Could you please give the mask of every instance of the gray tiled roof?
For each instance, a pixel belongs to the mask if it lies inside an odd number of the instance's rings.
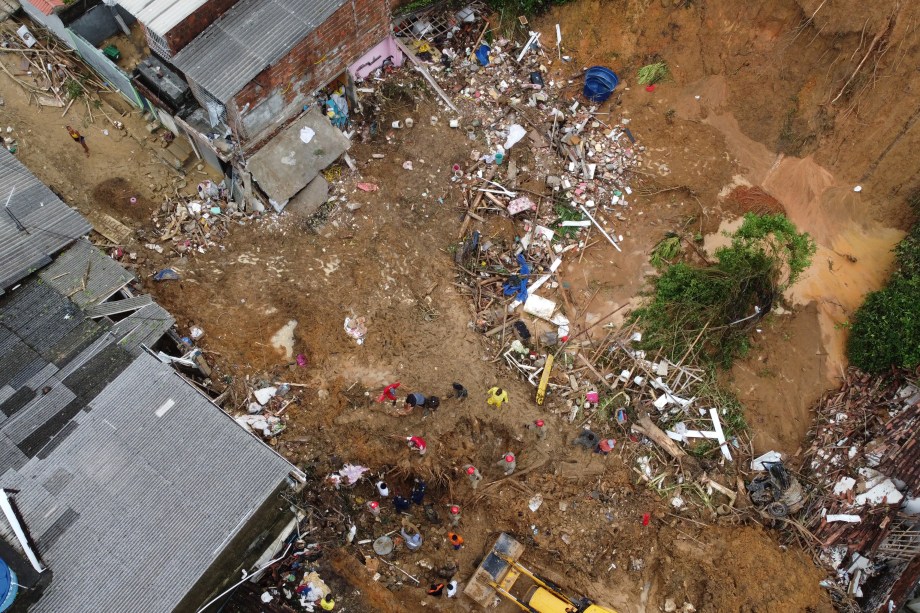
[[[0,147],[0,223],[0,293],[42,266],[50,262],[53,255],[81,236],[90,232],[91,226],[82,216],[62,202],[48,187],[43,184],[4,147]]]
[[[71,248],[64,252],[38,274],[46,282],[82,308],[99,304],[107,299],[128,283],[134,280],[134,275],[114,260],[103,253],[86,240],[79,240]]]
[[[95,321],[50,283],[34,275],[19,288],[0,297],[0,488],[20,490],[13,498],[44,562],[54,573],[50,584],[30,611],[54,613],[170,611],[181,601],[259,506],[271,497],[295,467],[247,432],[167,366],[138,346],[155,342],[173,322],[168,313],[153,302],[114,324],[105,319]]]
[[[220,101],[225,104],[259,73],[285,56],[291,48],[312,32],[344,4],[346,0],[241,0],[207,28],[170,61],[192,81]]]

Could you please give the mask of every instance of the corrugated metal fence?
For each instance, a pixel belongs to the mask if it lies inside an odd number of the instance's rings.
[[[98,73],[112,86],[122,93],[127,99],[140,108],[145,108],[143,99],[133,86],[129,77],[114,64],[99,50],[72,30],[68,30],[68,34],[76,51],[83,59],[90,66]]]

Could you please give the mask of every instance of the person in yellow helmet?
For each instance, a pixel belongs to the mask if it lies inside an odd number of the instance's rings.
[[[335,602],[330,592],[320,601],[320,605],[323,610],[328,611],[333,611],[335,604]]]
[[[488,391],[489,397],[486,404],[494,406],[500,410],[502,403],[509,401],[508,392],[498,387],[493,387]]]

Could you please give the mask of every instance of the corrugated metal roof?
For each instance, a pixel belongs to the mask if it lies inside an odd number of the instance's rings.
[[[44,282],[50,285],[83,309],[102,303],[136,277],[114,260],[104,254],[87,240],[81,240],[65,251],[39,273]]]
[[[18,489],[14,499],[45,563],[55,572],[50,585],[30,611],[56,613],[123,610],[126,602],[134,612],[173,610],[257,509],[284,483],[293,466],[227,416],[165,364],[145,352],[132,349],[140,342],[154,342],[173,318],[154,302],[115,324],[94,323],[51,283],[36,276],[0,299],[0,360],[8,365],[0,407],[0,487]],[[66,363],[50,363],[49,356],[68,355]],[[75,335],[82,339],[76,352]]]
[[[79,237],[89,233],[91,226],[84,218],[65,204],[43,184],[4,147],[0,147],[0,204],[3,208],[0,212],[0,293],[50,261],[52,256]]]
[[[113,327],[112,332],[115,336],[119,345],[124,348],[130,350],[138,349],[141,345],[151,346],[159,339],[174,325],[175,321],[168,311],[153,302],[145,306],[129,316],[117,322]]]
[[[225,104],[259,73],[285,56],[293,45],[302,40],[333,14],[335,10],[345,4],[345,0],[314,0],[308,3],[301,0],[243,0],[226,12],[176,55],[171,60],[188,78],[221,102]]]
[[[171,29],[204,5],[207,0],[118,0],[118,4],[132,15],[147,28],[160,36],[165,36]]]

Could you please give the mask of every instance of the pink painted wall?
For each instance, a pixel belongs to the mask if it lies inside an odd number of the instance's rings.
[[[349,71],[356,80],[363,80],[374,71],[380,67],[383,62],[387,57],[392,56],[393,64],[398,67],[402,65],[404,58],[402,51],[397,46],[390,35],[382,41],[357,60],[349,67]]]

